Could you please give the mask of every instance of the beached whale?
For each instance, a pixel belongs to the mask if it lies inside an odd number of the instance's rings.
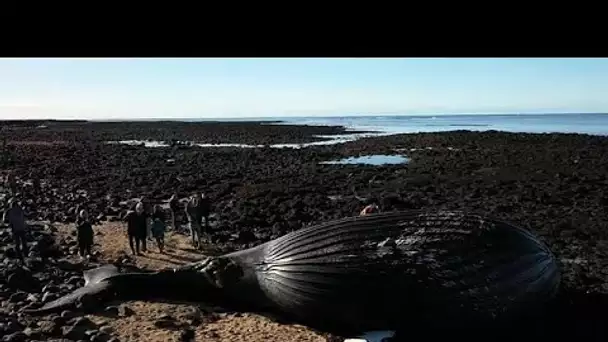
[[[483,215],[458,211],[401,211],[346,218],[304,228],[250,249],[213,257],[180,267],[147,273],[120,273],[116,267],[109,265],[84,272],[86,286],[28,313],[42,314],[76,305],[91,308],[101,307],[102,303],[114,300],[157,299],[175,299],[207,302],[241,309],[270,312],[311,327],[353,335],[376,330],[396,330],[429,325],[437,329],[506,322],[541,308],[556,294],[560,281],[560,274],[555,257],[546,245],[527,229]]]

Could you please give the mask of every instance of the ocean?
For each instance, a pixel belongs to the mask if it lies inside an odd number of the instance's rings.
[[[317,136],[328,140],[299,144],[275,144],[269,146],[275,148],[300,148],[321,145],[330,145],[352,141],[365,137],[389,135],[403,133],[435,132],[459,130],[481,131],[492,130],[514,132],[543,133],[581,133],[586,134],[608,136],[608,114],[513,114],[509,115],[447,115],[425,116],[401,116],[397,115],[387,116],[297,117],[273,117],[225,118],[187,119],[181,120],[190,122],[203,121],[225,121],[229,122],[248,121],[268,121],[268,124],[286,124],[343,126],[352,131],[371,131],[375,133],[349,133],[331,136]],[[168,147],[168,142],[153,141],[123,140],[125,141],[108,141],[114,143],[138,145],[142,144],[148,147]],[[264,147],[261,145],[248,145],[236,143],[225,143],[213,144],[196,141],[195,145],[202,147],[232,147],[253,148]]]
[[[508,115],[447,115],[425,116],[377,116],[323,117],[292,117],[258,118],[260,120],[280,120],[288,124],[323,125],[339,125],[344,126],[351,130],[360,130],[381,132],[387,134],[449,131],[454,130],[463,130],[480,131],[493,130],[513,132],[544,133],[558,132],[563,133],[580,133],[596,135],[608,135],[608,114],[512,114]]]

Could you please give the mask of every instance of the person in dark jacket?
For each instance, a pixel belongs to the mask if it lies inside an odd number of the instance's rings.
[[[152,221],[153,207],[150,201],[147,197],[143,196],[142,196],[139,202],[143,204],[144,211],[146,215],[147,219],[146,220],[146,236],[151,242],[152,240],[152,233],[151,235]]]
[[[140,250],[140,243],[143,252],[147,252],[146,244],[147,232],[147,224],[148,216],[145,212],[143,203],[140,202],[135,205],[135,211],[131,211],[126,215],[125,220],[127,223],[127,231],[129,240],[129,244],[133,254],[136,255],[141,255]]]
[[[75,221],[77,225],[79,222],[82,218],[80,217],[81,205],[77,203],[73,213],[74,217],[74,223]]]
[[[202,248],[202,234],[201,223],[200,200],[200,196],[196,194],[191,196],[191,197],[185,206],[185,213],[187,217],[189,224],[190,232],[192,239],[192,243],[195,248]]]
[[[166,227],[165,226],[165,216],[162,209],[159,205],[155,205],[153,210],[152,221],[153,221],[152,226],[152,234],[156,241],[159,248],[160,253],[164,253],[164,236]]]
[[[8,222],[15,243],[15,247],[20,259],[23,261],[25,256],[28,252],[27,242],[26,238],[27,232],[27,225],[25,219],[25,215],[23,210],[16,199],[10,199],[8,203],[9,209],[5,211],[3,218],[3,222]]]
[[[37,174],[36,176],[35,173],[32,177],[32,184],[33,190],[36,195],[40,193],[41,189],[41,183],[40,179]]]
[[[211,210],[211,205],[209,197],[207,197],[205,193],[201,193],[200,195],[199,208],[201,219],[202,221],[204,218],[204,226],[203,231],[207,237],[208,239],[210,232],[209,221],[209,217]]]
[[[10,172],[7,177],[7,178],[6,182],[11,191],[11,193],[14,197],[16,195],[18,190],[17,187],[17,183],[15,175],[13,172]]]
[[[177,216],[176,216],[179,209],[179,203],[177,194],[174,193],[170,199],[169,200],[169,206],[171,213],[172,226],[174,231],[178,231],[180,230],[177,224]]]
[[[82,258],[90,256],[94,238],[94,232],[88,216],[88,212],[84,209],[79,212],[78,219],[76,222],[77,238],[79,249],[79,253]]]

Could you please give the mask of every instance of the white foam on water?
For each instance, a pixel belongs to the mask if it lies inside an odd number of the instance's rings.
[[[217,144],[193,144],[194,146],[203,147],[207,147],[211,148],[216,147],[228,147],[247,148],[262,148],[265,146],[263,145],[252,145],[244,144],[224,143],[219,143]]]
[[[169,147],[170,145],[166,143],[158,141],[153,141],[131,140],[122,140],[120,141],[109,141],[105,143],[110,144],[121,144],[134,146],[138,146],[143,145],[146,147]]]
[[[275,148],[290,148],[297,149],[315,146],[334,145],[354,141],[363,138],[392,135],[392,133],[354,133],[350,134],[330,135],[313,135],[317,138],[330,139],[328,140],[318,141],[307,143],[290,143],[280,144],[260,145],[229,143],[193,143],[189,142],[190,145],[206,148],[219,148],[224,147],[247,148],[262,148],[266,147]],[[170,145],[164,142],[158,141],[126,140],[122,140],[120,141],[108,141],[107,144],[122,144],[134,146],[157,147],[170,147]]]
[[[428,147],[425,147],[421,148],[397,148],[393,149],[394,151],[399,152],[408,152],[406,151],[413,152],[423,150],[428,150],[445,149],[451,151],[458,151],[462,150],[457,148],[451,147],[442,148]]]

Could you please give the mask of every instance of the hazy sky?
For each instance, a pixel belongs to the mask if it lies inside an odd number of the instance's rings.
[[[215,117],[311,115],[392,114],[590,112],[608,112],[608,59],[91,59],[0,59],[0,118],[81,118],[85,119],[144,118],[192,118]]]

